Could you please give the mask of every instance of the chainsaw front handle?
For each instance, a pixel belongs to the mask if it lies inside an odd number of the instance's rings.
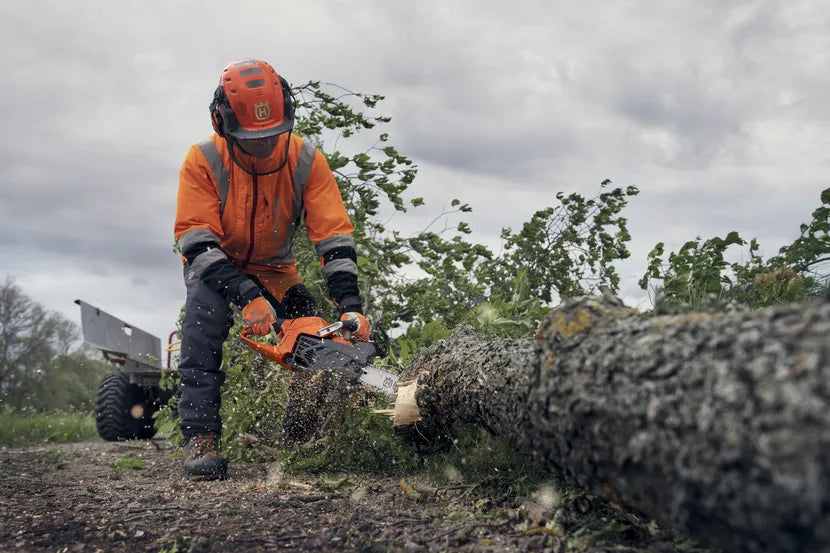
[[[348,331],[353,332],[359,329],[360,323],[358,319],[353,319],[349,319],[341,320],[342,324],[342,329]]]

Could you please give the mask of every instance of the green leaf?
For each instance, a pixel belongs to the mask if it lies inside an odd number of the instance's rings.
[[[742,245],[746,242],[742,239],[737,231],[733,231],[728,234],[724,240],[724,243],[726,246],[731,245],[738,244]]]

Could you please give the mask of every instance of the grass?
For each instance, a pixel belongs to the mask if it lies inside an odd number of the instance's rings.
[[[25,414],[0,411],[0,446],[10,447],[46,443],[67,443],[97,438],[95,422],[92,414],[82,413],[63,413]]]
[[[119,468],[137,470],[141,470],[145,468],[144,460],[134,456],[129,455],[111,464],[111,468]]]

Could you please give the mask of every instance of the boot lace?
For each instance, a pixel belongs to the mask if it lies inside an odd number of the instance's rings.
[[[218,449],[217,440],[217,435],[210,433],[199,433],[192,436],[186,440],[185,444],[191,446],[195,455],[200,456],[211,451],[214,451]]]

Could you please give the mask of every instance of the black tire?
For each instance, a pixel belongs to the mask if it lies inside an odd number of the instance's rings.
[[[99,386],[96,401],[96,428],[101,438],[107,441],[142,439],[152,438],[156,433],[152,416],[154,409],[154,403],[150,397],[150,391],[129,383],[129,378],[125,373],[115,372],[104,376]],[[139,413],[138,419],[133,415]]]

